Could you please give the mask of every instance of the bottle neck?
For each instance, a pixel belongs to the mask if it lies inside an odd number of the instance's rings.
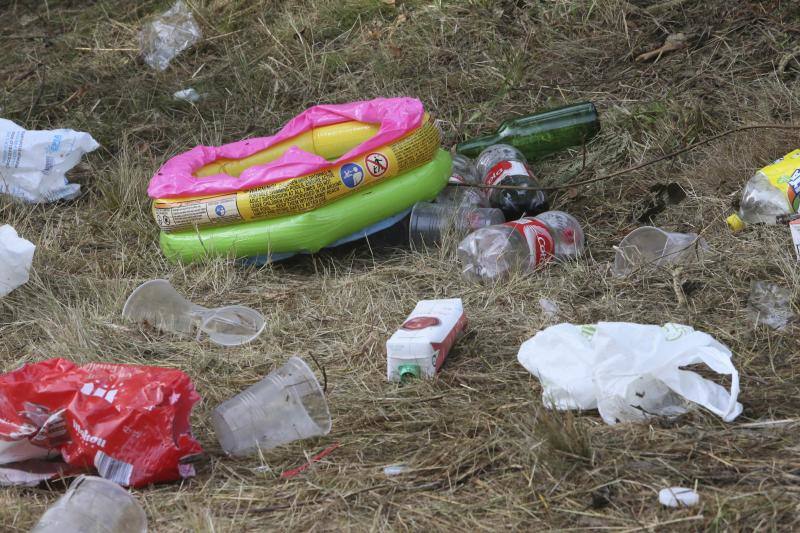
[[[501,143],[502,139],[501,135],[497,134],[492,134],[479,137],[460,143],[456,146],[456,152],[463,155],[471,158],[475,158],[484,150],[492,145]]]

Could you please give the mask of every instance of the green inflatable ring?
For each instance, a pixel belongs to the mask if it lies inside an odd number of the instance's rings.
[[[252,257],[271,253],[302,252],[313,253],[342,238],[411,207],[417,202],[433,199],[445,186],[451,173],[452,161],[449,153],[440,149],[430,162],[403,174],[365,189],[309,212],[272,219],[173,233],[162,232],[160,238],[161,249],[168,259],[189,262],[211,256]]]

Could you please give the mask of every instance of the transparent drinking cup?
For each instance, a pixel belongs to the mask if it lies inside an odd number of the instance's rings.
[[[213,412],[212,421],[218,439],[223,449],[228,455],[241,457],[255,453],[258,449],[267,450],[297,440],[328,434],[331,428],[331,417],[324,393],[314,373],[300,357],[291,357],[287,362],[260,381],[217,407]]]
[[[693,233],[686,233],[668,232],[652,226],[645,226],[636,229],[627,235],[615,249],[616,253],[613,268],[614,276],[626,276],[638,268],[648,266],[660,266],[680,264],[685,264],[700,260],[707,249],[707,244],[704,239]]]
[[[100,477],[82,475],[74,480],[64,495],[55,502],[40,518],[32,533],[68,533],[72,532],[91,533],[147,533],[147,521],[145,512],[136,500],[127,490],[116,483]]]

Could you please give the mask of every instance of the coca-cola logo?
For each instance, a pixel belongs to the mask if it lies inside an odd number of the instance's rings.
[[[537,231],[536,238],[537,244],[539,249],[538,260],[540,261],[545,258],[548,257],[549,253],[548,248],[550,243],[548,239],[541,233]]]
[[[535,266],[550,259],[553,254],[554,248],[554,242],[552,237],[548,228],[539,221],[534,219],[523,218],[518,221],[509,222],[505,224],[516,229],[521,232],[526,239],[530,248],[531,260]]]
[[[491,168],[484,180],[486,184],[491,185],[501,178],[505,172],[511,169],[511,163],[508,161],[501,161]]]
[[[437,317],[424,316],[419,317],[415,317],[406,321],[401,327],[401,329],[408,330],[418,330],[440,325],[441,321]]]

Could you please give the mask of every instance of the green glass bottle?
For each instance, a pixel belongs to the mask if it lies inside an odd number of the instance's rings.
[[[495,144],[510,144],[523,153],[529,162],[540,159],[571,146],[579,146],[587,142],[601,130],[597,111],[593,103],[585,102],[517,118],[503,122],[495,134],[483,136],[456,145],[456,152],[472,158],[476,157],[485,149]]]

